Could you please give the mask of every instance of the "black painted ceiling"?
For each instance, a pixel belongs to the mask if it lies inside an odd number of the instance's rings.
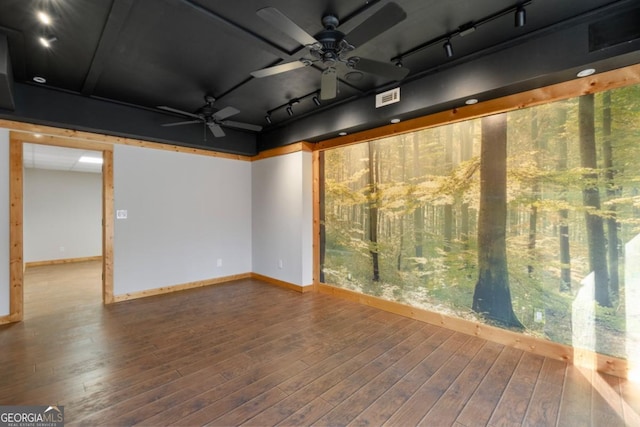
[[[339,106],[343,111],[378,92],[398,85],[394,82],[366,74],[347,75],[343,69],[339,71],[339,95],[317,107],[310,96],[319,90],[322,66],[306,67],[271,77],[253,78],[250,73],[255,70],[308,56],[306,49],[259,17],[256,11],[267,6],[276,7],[312,36],[322,30],[321,17],[329,13],[341,18],[340,30],[346,33],[385,5],[389,1],[337,0],[250,0],[228,1],[204,0],[0,0],[0,33],[7,36],[15,86],[15,109],[0,110],[2,117],[104,132],[246,154],[301,139],[316,140],[337,134],[340,125],[319,125],[324,120],[337,120],[330,112]],[[580,20],[597,20],[599,14],[632,7],[634,1],[588,0],[394,0],[408,14],[405,20],[355,49],[354,55],[387,62],[420,46],[425,48],[402,58],[402,65],[410,70],[405,82],[415,82],[424,77],[454,69],[483,55],[535,41]],[[194,113],[203,103],[204,94],[215,96],[217,108],[232,106],[241,111],[231,119],[263,126],[261,134],[233,131],[223,138],[204,137],[199,124],[164,129],[160,124],[183,119],[157,109],[161,104]],[[116,125],[117,110],[132,106],[141,112],[123,115],[141,123],[135,130]],[[70,113],[49,113],[39,105],[42,99],[60,99],[50,109],[84,109],[85,117]],[[518,4],[526,6],[526,26],[516,29],[513,10]],[[51,12],[54,22],[48,29],[36,20],[35,13],[41,7]],[[36,38],[45,33],[58,39],[48,49],[41,47]],[[455,56],[448,58],[442,47],[446,35],[450,35]],[[293,106],[294,115],[290,118],[283,107],[294,98],[304,98]],[[462,37],[457,33],[468,24],[476,24],[475,31]],[[371,127],[388,118],[371,113]],[[36,75],[46,78],[46,84],[38,84],[32,80]],[[97,107],[93,113],[92,106],[106,101],[115,105]],[[273,123],[268,126],[264,117],[270,110]],[[501,11],[506,13],[487,22],[483,20]],[[472,77],[466,93],[474,94]],[[448,108],[447,100],[442,98],[440,108]],[[420,105],[403,111],[421,111]],[[530,80],[541,77],[532,72]],[[354,129],[363,127],[361,119]],[[302,129],[289,134],[287,129]]]

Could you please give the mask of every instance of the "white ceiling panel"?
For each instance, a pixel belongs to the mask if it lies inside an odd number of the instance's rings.
[[[24,167],[29,168],[57,170],[79,172],[102,173],[102,165],[93,163],[84,163],[79,161],[82,156],[97,158],[102,158],[102,152],[96,151],[27,143],[23,143],[23,159]]]

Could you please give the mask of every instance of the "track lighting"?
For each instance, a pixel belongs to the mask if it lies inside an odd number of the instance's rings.
[[[319,91],[315,91],[317,92],[312,92],[300,97],[290,99],[288,102],[275,107],[272,109],[267,111],[265,117],[265,121],[270,125],[273,123],[272,114],[280,110],[285,110],[288,116],[291,117],[294,115],[293,106],[299,104],[306,99],[311,98],[314,104],[319,107],[322,103],[319,97]]]
[[[534,0],[517,0],[517,4],[504,8],[484,17],[462,25],[454,30],[428,40],[421,44],[401,53],[389,60],[398,66],[402,66],[402,60],[408,57],[431,47],[442,45],[446,55],[449,58],[453,57],[454,53],[451,40],[456,37],[463,37],[468,36],[482,26],[496,21],[500,18],[514,14],[514,23],[516,27],[522,27],[526,25],[526,9]]]
[[[516,11],[515,14],[515,27],[520,28],[525,26],[526,22],[526,11],[524,7],[523,6],[519,6]]]
[[[445,51],[446,56],[449,58],[453,57],[454,54],[452,45],[449,39],[444,43],[443,47]]]
[[[44,25],[50,25],[52,24],[52,20],[51,16],[47,13],[43,11],[37,11],[36,15],[39,21]]]
[[[54,36],[42,36],[38,38],[38,39],[41,45],[47,48],[51,47],[51,44],[57,40],[58,39]]]
[[[459,27],[459,36],[463,37],[475,32],[476,28],[472,23]]]

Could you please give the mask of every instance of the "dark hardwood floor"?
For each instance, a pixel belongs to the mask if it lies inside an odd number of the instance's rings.
[[[344,426],[380,425],[401,426],[611,426],[640,425],[640,388],[629,381],[585,371],[566,364],[322,294],[304,294],[248,280],[115,304],[103,308],[100,298],[100,262],[29,268],[25,285],[25,322],[0,327],[0,404],[64,404],[67,425],[167,425]]]

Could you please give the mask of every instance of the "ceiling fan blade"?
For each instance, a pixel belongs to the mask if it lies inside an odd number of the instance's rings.
[[[171,123],[162,124],[161,126],[167,127],[172,126],[176,126],[190,124],[199,123],[203,120],[189,120],[191,121],[187,121]]]
[[[223,137],[226,135],[220,125],[214,122],[209,122],[211,123],[207,123],[207,125],[214,136],[215,137]]]
[[[320,98],[323,100],[327,100],[335,98],[337,95],[337,73],[335,67],[329,67],[323,71],[321,79],[321,89]]]
[[[157,108],[167,111],[176,113],[187,116],[192,117],[199,119],[202,119],[202,117],[196,114],[195,114],[177,109],[171,107],[165,106],[158,106]]]
[[[289,71],[296,69],[306,67],[304,66],[308,65],[301,61],[294,61],[254,71],[250,73],[253,77],[260,78],[270,76],[281,73]]]
[[[229,106],[217,111],[214,115],[213,113],[213,118],[216,120],[223,120],[228,117],[232,116],[239,113],[241,111],[233,107]]]
[[[405,11],[400,6],[392,2],[384,6],[368,18],[347,34],[344,37],[349,43],[356,47],[360,46],[376,36],[384,32],[405,19],[407,15]]]
[[[353,65],[354,69],[377,75],[391,80],[400,81],[406,77],[410,70],[406,68],[397,66],[390,63],[377,61],[365,58],[357,58]]]
[[[262,130],[262,126],[255,125],[241,122],[226,120],[227,121],[223,121],[219,124],[226,126],[242,129],[258,132]]]
[[[266,7],[256,11],[257,15],[269,23],[274,27],[300,43],[300,44],[305,46],[317,43],[317,40],[301,28],[289,18],[277,9],[273,7]]]

